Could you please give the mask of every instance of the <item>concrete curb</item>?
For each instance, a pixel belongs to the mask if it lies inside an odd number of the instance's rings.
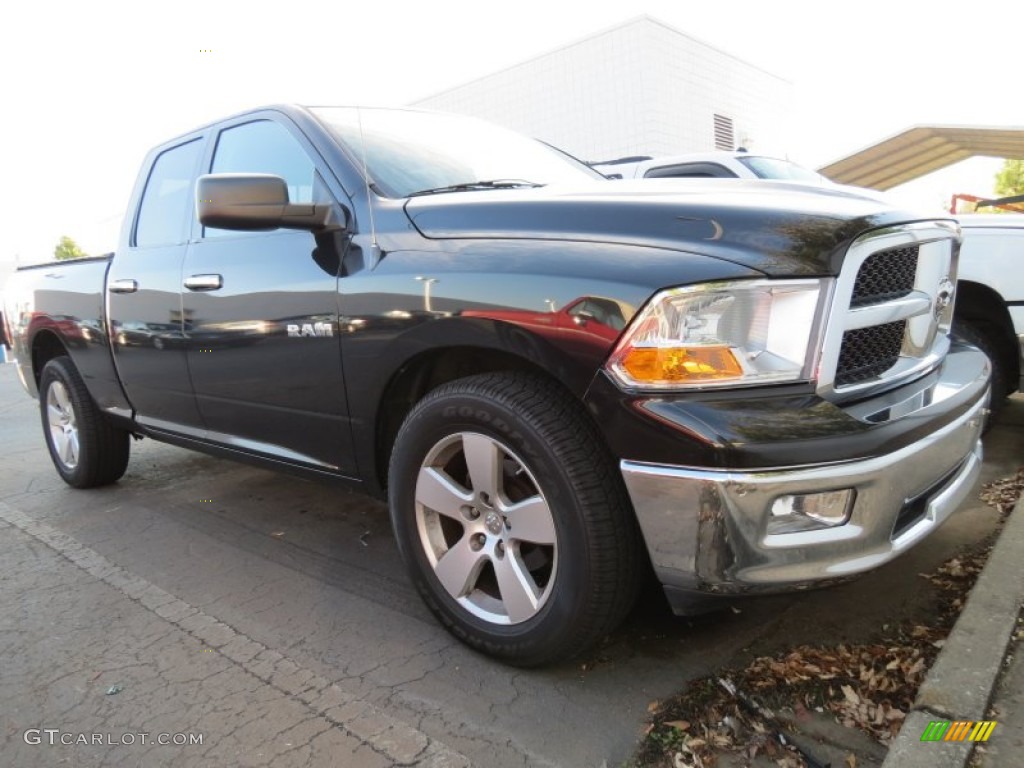
[[[1011,512],[987,562],[969,595],[964,608],[920,689],[914,706],[896,739],[891,744],[882,768],[961,768],[966,765],[973,747],[971,742],[924,743],[919,739],[929,722],[936,720],[984,720],[985,716],[1024,598],[1024,569],[1020,566],[1024,551],[1024,497]]]

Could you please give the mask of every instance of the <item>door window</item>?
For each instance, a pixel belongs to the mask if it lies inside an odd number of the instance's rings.
[[[293,203],[308,203],[313,201],[315,166],[300,144],[283,126],[271,121],[261,120],[227,129],[221,132],[216,148],[210,173],[259,173],[272,174],[283,178],[288,186],[289,201]],[[238,232],[207,227],[204,231],[204,236],[238,235]]]
[[[162,246],[180,244],[187,241],[187,220],[202,142],[197,139],[164,151],[158,156],[154,163],[146,184],[139,210],[135,231],[135,247]]]
[[[616,302],[606,299],[595,297],[587,297],[576,304],[568,310],[568,314],[574,317],[588,318],[598,323],[618,331],[625,327],[626,321],[621,308]]]

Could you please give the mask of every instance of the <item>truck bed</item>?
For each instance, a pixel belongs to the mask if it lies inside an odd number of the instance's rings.
[[[5,285],[3,311],[11,332],[12,355],[18,366],[19,375],[34,397],[37,388],[30,350],[24,347],[26,340],[36,338],[39,333],[52,335],[52,344],[63,344],[101,408],[113,414],[130,415],[130,408],[119,383],[114,366],[104,308],[106,276],[113,254],[20,267]]]

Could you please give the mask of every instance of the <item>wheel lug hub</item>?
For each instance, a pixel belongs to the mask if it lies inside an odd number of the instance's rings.
[[[504,522],[503,517],[494,511],[489,511],[484,519],[484,525],[491,534],[496,535],[500,535],[504,528]]]

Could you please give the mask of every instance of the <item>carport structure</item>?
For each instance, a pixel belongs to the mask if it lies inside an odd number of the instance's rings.
[[[884,191],[973,156],[983,156],[1024,159],[1024,128],[1007,128],[956,126],[916,126],[818,169],[818,172],[837,183],[871,188]]]

